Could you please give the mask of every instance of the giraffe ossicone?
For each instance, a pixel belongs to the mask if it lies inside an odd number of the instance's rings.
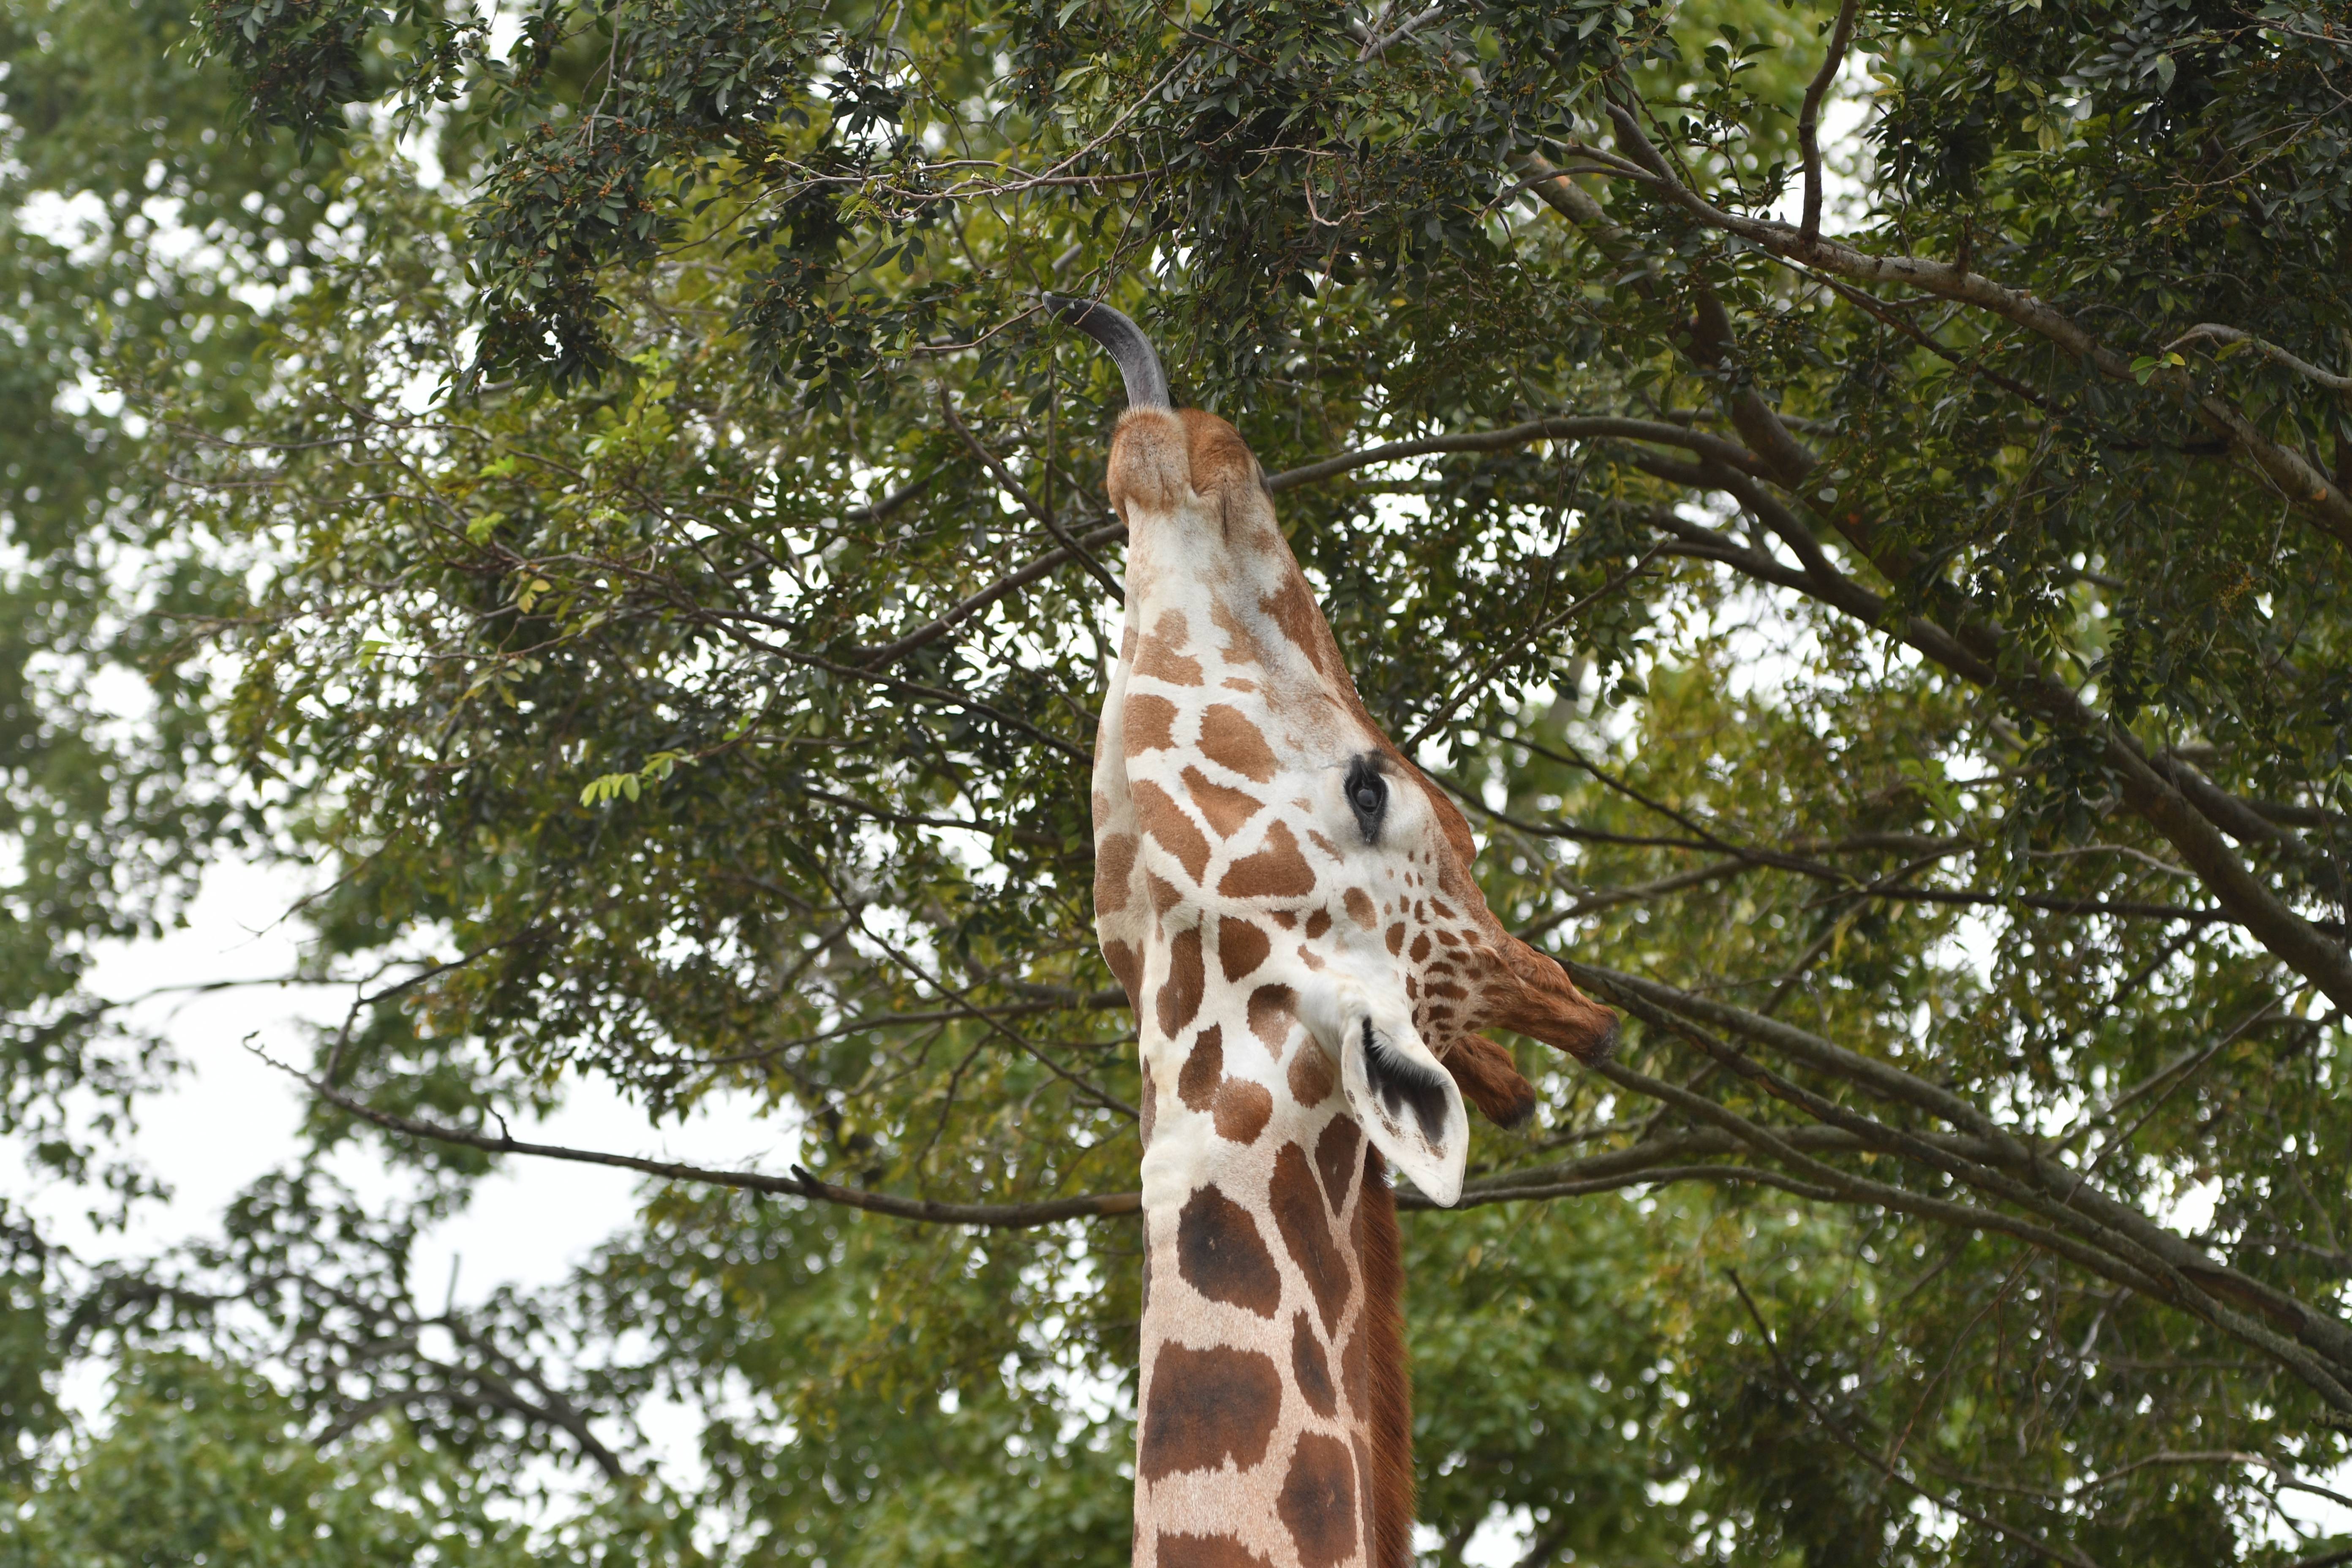
[[[1441,1205],[1459,1199],[1470,1136],[1465,1100],[1506,1124],[1532,1111],[1535,1093],[1486,1028],[1517,1031],[1591,1060],[1614,1041],[1615,1015],[1580,994],[1558,963],[1501,930],[1470,871],[1475,849],[1465,819],[1370,717],[1276,520],[1263,469],[1231,425],[1208,413],[1171,408],[1156,355],[1135,323],[1102,304],[1048,297],[1047,307],[1111,351],[1130,393],[1111,445],[1107,489],[1129,532],[1124,631],[1099,723],[1093,784],[1097,938],[1138,1015],[1141,1058],[1145,1267],[1135,1538],[1138,1568],[1400,1568],[1410,1563],[1412,1484],[1401,1312],[1402,1268],[1390,1167]]]

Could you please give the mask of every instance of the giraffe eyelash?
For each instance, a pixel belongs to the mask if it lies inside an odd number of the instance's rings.
[[[1343,788],[1365,845],[1376,843],[1388,805],[1388,787],[1375,756],[1360,756],[1350,763]]]

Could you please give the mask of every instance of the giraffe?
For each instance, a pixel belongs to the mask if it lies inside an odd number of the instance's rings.
[[[1579,992],[1558,963],[1502,931],[1470,873],[1475,848],[1465,820],[1370,717],[1276,520],[1263,469],[1233,426],[1210,413],[1171,409],[1158,358],[1135,322],[1106,306],[1049,295],[1046,306],[1110,350],[1129,394],[1110,448],[1107,491],[1129,532],[1124,631],[1099,721],[1093,779],[1097,939],[1139,1018],[1145,1242],[1133,1560],[1138,1568],[1404,1568],[1411,1561],[1410,1393],[1402,1346],[1401,1244],[1389,1168],[1444,1206],[1459,1199],[1468,1136],[1465,1098],[1501,1124],[1529,1115],[1536,1094],[1485,1027],[1513,1029],[1591,1060],[1614,1043],[1616,1016]]]

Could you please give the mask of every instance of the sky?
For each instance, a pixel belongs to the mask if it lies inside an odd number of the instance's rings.
[[[168,1089],[142,1103],[131,1151],[173,1190],[168,1203],[141,1205],[128,1231],[99,1233],[79,1216],[83,1205],[70,1187],[42,1187],[16,1171],[0,1171],[12,1195],[32,1203],[77,1250],[102,1256],[142,1253],[216,1230],[225,1205],[259,1175],[299,1156],[304,1086],[268,1059],[303,1064],[312,1058],[309,1026],[339,1020],[351,999],[348,987],[246,988],[195,996],[163,994],[139,1005],[133,1017],[164,1034],[187,1068]],[[436,1229],[420,1256],[419,1280],[441,1280],[458,1268],[457,1300],[478,1301],[503,1282],[526,1286],[552,1282],[633,1215],[640,1178],[627,1172],[543,1160],[509,1160],[508,1171],[481,1183],[470,1210]],[[125,996],[215,981],[286,974],[296,965],[298,930],[279,918],[304,889],[294,874],[236,862],[208,873],[184,928],[156,941],[109,944],[89,986],[97,995]],[[564,1107],[532,1131],[517,1122],[516,1135],[551,1142],[667,1158],[706,1165],[788,1169],[798,1146],[790,1125],[727,1104],[656,1130],[641,1110],[598,1083],[575,1082]],[[389,1194],[388,1178],[361,1159],[332,1167],[362,1194]]]
[[[128,1152],[171,1189],[168,1200],[138,1205],[127,1230],[99,1230],[87,1222],[87,1198],[68,1184],[39,1182],[22,1163],[0,1157],[0,1194],[32,1211],[47,1235],[87,1259],[142,1257],[220,1231],[225,1207],[260,1175],[300,1158],[304,1086],[263,1057],[305,1065],[312,1058],[310,1026],[340,1020],[351,999],[349,988],[313,986],[160,995],[133,1010],[136,1021],[163,1034],[186,1068],[166,1089],[142,1101]],[[625,1171],[518,1157],[476,1186],[470,1207],[427,1233],[416,1249],[414,1279],[425,1305],[478,1303],[502,1285],[526,1290],[558,1283],[603,1240],[629,1225],[646,1180]],[[231,861],[210,871],[183,928],[158,940],[108,944],[89,984],[98,996],[131,996],[227,979],[285,975],[296,966],[299,928],[280,918],[306,889],[298,872]],[[565,1105],[536,1126],[514,1123],[519,1138],[670,1159],[700,1165],[786,1172],[798,1152],[790,1123],[724,1102],[657,1130],[638,1108],[597,1082],[573,1081]],[[637,1411],[662,1469],[680,1480],[692,1467],[694,1427],[683,1409]],[[359,1147],[330,1164],[362,1198],[392,1195],[392,1178]],[[107,1387],[95,1369],[68,1382],[63,1394],[78,1415],[102,1420]]]

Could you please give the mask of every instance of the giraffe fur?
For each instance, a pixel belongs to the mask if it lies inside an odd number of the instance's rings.
[[[1614,1040],[1615,1016],[1579,993],[1559,966],[1500,929],[1469,870],[1475,849],[1465,819],[1371,720],[1278,523],[1262,468],[1230,424],[1200,411],[1139,405],[1120,418],[1110,450],[1107,489],[1129,531],[1125,626],[1100,719],[1093,784],[1097,938],[1139,1021],[1145,1263],[1134,1552],[1137,1568],[1402,1568],[1411,1562],[1412,1489],[1401,1239],[1387,1171],[1396,1168],[1441,1205],[1460,1194],[1469,1136],[1465,1102],[1506,1122],[1530,1111],[1535,1093],[1484,1028],[1510,1028],[1591,1059]]]

